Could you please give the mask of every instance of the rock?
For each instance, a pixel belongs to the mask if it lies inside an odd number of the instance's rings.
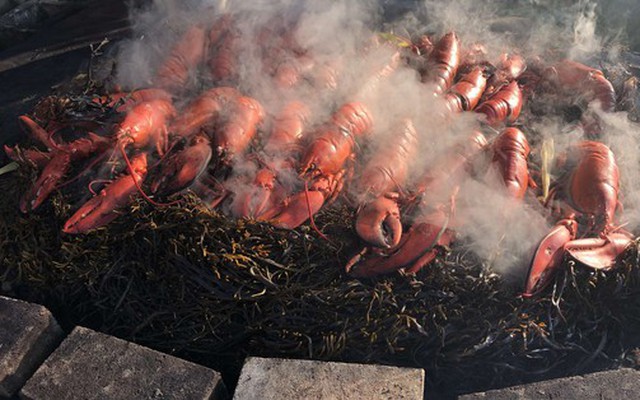
[[[63,332],[49,311],[43,306],[0,296],[0,398],[13,396],[18,391],[63,338]]]
[[[408,399],[422,400],[424,389],[424,370],[377,365],[353,364],[303,360],[257,358],[251,356],[244,364],[234,396],[234,400],[318,399]]]
[[[524,400],[542,399],[547,400],[575,399],[588,400],[607,400],[636,398],[640,392],[640,371],[626,368],[617,370],[599,372],[582,376],[577,376],[544,381],[501,389],[461,396],[458,400],[477,400],[481,399],[504,400],[509,400],[513,399]]]
[[[35,373],[20,392],[21,397],[26,400],[65,399],[85,399],[89,398],[110,399],[210,399],[216,400],[226,398],[226,391],[219,373],[199,365],[146,348],[142,346],[81,327],[77,327]]]

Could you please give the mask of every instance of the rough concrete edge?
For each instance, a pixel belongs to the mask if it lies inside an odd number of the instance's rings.
[[[375,364],[359,363],[339,361],[331,361],[321,360],[305,359],[291,358],[273,357],[251,356],[247,356],[244,360],[238,379],[237,384],[233,392],[229,392],[229,399],[235,399],[236,391],[243,381],[244,376],[246,379],[245,368],[249,367],[252,360],[277,360],[283,362],[291,361],[312,362],[331,363],[336,364],[375,367],[386,367],[399,369],[414,370],[420,371],[420,392],[422,395],[423,399],[427,399],[425,391],[426,389],[426,370],[423,368],[403,367],[383,364]]]
[[[171,357],[192,365],[209,370],[215,373],[219,377],[215,386],[213,379],[207,388],[210,393],[206,400],[227,400],[232,398],[228,391],[221,372],[191,361],[166,353],[159,351],[143,345],[85,327],[81,326],[75,326],[73,330],[64,338],[60,342],[53,351],[48,354],[50,356],[57,350],[64,345],[64,340],[74,335],[94,335],[101,336],[107,339],[121,342],[125,347],[125,351],[128,351],[129,347],[143,349],[156,355],[162,357]],[[19,399],[26,400],[37,400],[30,395],[28,391],[29,382],[35,375],[35,371],[19,391]],[[38,367],[42,367],[49,357],[46,358]]]
[[[0,295],[0,299],[28,304],[28,305],[37,307],[39,312],[45,314],[48,320],[48,324],[44,330],[37,338],[35,342],[30,346],[29,351],[25,354],[16,370],[13,374],[7,376],[5,380],[0,383],[0,397],[12,398],[12,396],[17,396],[20,390],[44,362],[55,350],[64,339],[65,335],[63,331],[52,314],[46,307],[42,305]]]
[[[566,383],[569,384],[586,381],[588,386],[591,379],[595,380],[604,375],[624,373],[628,372],[640,374],[640,370],[635,368],[627,367],[617,367],[619,368],[608,369],[546,379],[540,380],[509,386],[482,391],[469,393],[465,393],[458,395],[457,400],[464,400],[491,399],[498,394],[515,396],[518,398],[524,398],[527,389],[536,388],[538,390],[545,389]]]

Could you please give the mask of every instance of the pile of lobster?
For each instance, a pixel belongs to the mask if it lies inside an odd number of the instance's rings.
[[[596,104],[600,112],[614,111],[617,99],[613,86],[600,71],[566,59],[548,65],[507,52],[492,62],[480,44],[464,49],[453,31],[437,39],[424,35],[414,41],[383,34],[362,45],[360,57],[378,57],[383,60],[358,83],[354,96],[334,100],[335,110],[323,123],[315,124],[319,112],[303,98],[294,98],[295,88],[305,86],[312,93],[329,98],[341,84],[342,64],[322,62],[295,40],[295,26],[276,20],[256,31],[264,73],[280,102],[266,110],[261,101],[242,91],[241,35],[236,16],[225,13],[210,24],[198,24],[185,31],[156,70],[151,88],[94,97],[93,102],[110,110],[108,123],[92,124],[20,116],[20,124],[42,149],[36,148],[4,147],[9,158],[34,166],[41,172],[19,202],[23,213],[34,212],[54,190],[62,189],[88,171],[101,171],[103,178],[89,182],[86,196],[92,194],[63,225],[65,234],[80,234],[104,226],[123,213],[136,195],[158,206],[176,203],[175,196],[189,189],[211,207],[218,207],[236,218],[250,218],[290,230],[308,221],[315,228],[313,215],[342,196],[357,210],[355,229],[365,245],[345,266],[351,276],[366,277],[398,271],[417,272],[449,248],[464,222],[455,217],[460,187],[470,180],[483,180],[487,175],[499,176],[494,189],[516,202],[537,201],[539,175],[529,173],[530,144],[518,121],[526,99],[548,94],[579,105]],[[619,207],[619,173],[613,152],[597,138],[602,125],[594,115],[584,111],[584,129],[593,140],[580,140],[558,157],[557,168],[562,171],[544,200],[549,219],[558,221],[535,250],[526,282],[525,295],[541,291],[567,256],[593,268],[610,269],[634,237],[616,224],[616,212]],[[399,69],[413,69],[420,78],[422,89],[442,107],[432,117],[445,124],[463,115],[475,117],[478,127],[448,146],[431,164],[415,172],[414,164],[427,145],[419,143],[428,127],[415,126],[411,113],[387,124],[396,126],[389,140],[366,156],[361,153],[380,121],[375,112],[380,86]],[[206,86],[194,97],[189,94],[204,81]]]

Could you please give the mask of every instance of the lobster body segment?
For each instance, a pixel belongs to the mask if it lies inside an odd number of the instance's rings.
[[[601,232],[610,230],[614,220],[615,211],[618,206],[619,180],[619,170],[613,153],[605,144],[594,141],[582,141],[572,147],[568,158],[570,165],[576,164],[570,174],[565,193],[568,202],[576,211],[593,216],[597,219],[594,229]]]
[[[460,62],[461,55],[460,52],[459,40],[455,32],[449,32],[442,37],[436,44],[429,57],[433,67],[428,80],[432,81],[436,83],[436,88],[434,93],[437,95],[444,93],[451,85],[457,72]]]
[[[445,98],[448,107],[451,112],[456,112],[471,111],[476,107],[484,92],[487,82],[483,69],[479,67],[475,67],[474,69],[465,75],[454,85],[450,89]]]
[[[487,118],[487,122],[491,125],[495,125],[505,121],[513,124],[520,114],[523,103],[523,95],[521,90],[516,81],[512,81],[509,85],[505,86],[494,95],[487,100],[483,102],[476,108],[476,112],[485,114]]]
[[[530,184],[530,178],[527,159],[530,152],[530,146],[524,134],[517,128],[510,127],[505,129],[497,138],[492,145],[493,155],[491,165],[492,170],[497,172],[504,182],[508,197],[519,200],[523,199]]]
[[[331,122],[324,127],[322,131],[311,144],[303,156],[300,169],[301,175],[312,177],[319,175],[333,175],[341,171],[346,161],[352,154],[357,139],[371,130],[373,123],[370,111],[361,103],[347,103],[334,114]]]
[[[252,183],[245,189],[235,193],[231,212],[237,217],[247,217],[261,219],[269,219],[278,207],[278,203],[284,199],[288,190],[283,183],[278,180],[279,176],[283,177],[282,181],[288,181],[287,177],[295,175],[295,160],[299,157],[300,143],[303,138],[310,115],[310,110],[304,103],[295,101],[287,104],[276,117],[271,132],[264,145],[264,165],[256,172]]]
[[[125,118],[119,126],[116,134],[118,142],[123,148],[129,145],[136,149],[141,149],[146,147],[150,144],[155,143],[161,155],[163,153],[168,141],[167,132],[167,126],[169,119],[175,115],[175,110],[171,102],[164,100],[152,100],[152,101],[140,103],[132,108],[127,114]]]

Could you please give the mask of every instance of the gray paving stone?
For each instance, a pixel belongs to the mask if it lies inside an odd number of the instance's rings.
[[[585,375],[558,379],[539,382],[497,390],[460,396],[458,400],[477,400],[481,399],[504,400],[516,399],[521,400],[562,400],[569,399],[592,400],[604,400],[635,399],[640,398],[640,371],[626,368],[616,370],[600,372]]]
[[[18,391],[63,338],[63,332],[49,311],[43,306],[0,296],[0,398],[12,397]]]
[[[57,349],[36,372],[20,392],[21,399],[34,400],[56,399],[60,400],[83,399],[155,399],[223,399],[227,395],[219,373],[199,365],[171,356],[113,337],[96,332],[86,328],[76,327]]]
[[[246,360],[234,395],[234,400],[279,400],[284,399],[289,400],[306,399],[325,400],[332,399],[349,400],[399,399],[422,400],[424,388],[424,370],[376,365],[353,364],[330,362],[251,357]]]

